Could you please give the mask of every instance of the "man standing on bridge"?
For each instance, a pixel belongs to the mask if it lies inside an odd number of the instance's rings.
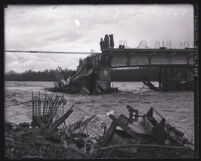
[[[114,44],[113,35],[111,35],[113,34],[109,35],[110,39],[110,47],[113,49],[114,48]]]
[[[108,49],[109,47],[109,37],[106,33],[104,40],[105,44],[105,49]]]
[[[101,37],[100,45],[101,51],[104,49],[104,42],[102,38]]]

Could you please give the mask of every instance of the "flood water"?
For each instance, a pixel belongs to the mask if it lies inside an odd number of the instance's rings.
[[[91,116],[96,114],[100,121],[106,123],[108,128],[112,120],[106,115],[110,111],[114,111],[115,115],[123,114],[127,115],[128,113],[126,106],[129,105],[138,110],[142,114],[148,111],[150,107],[155,108],[168,122],[184,132],[189,139],[193,140],[194,130],[194,100],[193,91],[177,91],[179,92],[171,91],[166,92],[158,91],[154,91],[150,90],[146,87],[140,82],[112,82],[112,87],[119,87],[119,93],[96,95],[89,95],[71,94],[67,94],[57,93],[57,95],[63,95],[67,99],[66,110],[73,104],[75,104],[75,109],[66,122],[71,123],[75,122],[85,116]],[[5,83],[5,120],[11,122],[16,123],[27,122],[31,122],[32,106],[30,101],[32,96],[32,92],[37,93],[40,91],[41,94],[48,93],[53,94],[44,89],[54,86],[53,82],[22,82],[10,81]],[[153,83],[157,86],[157,81]]]

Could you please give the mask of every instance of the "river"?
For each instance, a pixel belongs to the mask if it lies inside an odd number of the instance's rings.
[[[71,123],[76,121],[80,119],[85,116],[91,116],[96,113],[101,122],[106,122],[108,126],[111,122],[110,118],[106,115],[109,111],[113,111],[115,115],[123,114],[127,115],[128,113],[126,106],[129,105],[139,110],[140,113],[142,114],[148,111],[150,107],[154,108],[165,117],[168,122],[184,132],[187,137],[193,141],[194,129],[194,96],[193,91],[177,91],[179,92],[171,91],[154,91],[150,90],[146,87],[140,82],[112,82],[112,87],[119,87],[119,92],[110,94],[94,95],[67,94],[57,93],[59,95],[63,95],[67,99],[66,110],[74,103],[76,107],[74,111],[67,120],[67,123]],[[32,108],[31,102],[23,103],[31,100],[32,92],[36,94],[40,91],[41,94],[48,93],[52,94],[44,89],[54,86],[53,82],[24,82],[10,81],[5,83],[5,117],[6,121],[17,123],[26,122],[31,122]],[[157,86],[157,81],[153,83]]]

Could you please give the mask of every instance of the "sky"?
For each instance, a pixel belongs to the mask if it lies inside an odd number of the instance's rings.
[[[100,52],[100,45],[99,47],[100,38],[105,36],[105,34],[113,34],[115,47],[118,47],[121,40],[125,40],[128,47],[135,48],[138,46],[141,41],[146,41],[148,47],[153,48],[156,41],[171,41],[172,48],[180,48],[180,44],[187,40],[192,48],[193,44],[193,6],[184,4],[164,5],[152,4],[154,5],[9,5],[5,10],[5,50],[23,50],[46,51],[61,51],[84,52],[89,52],[92,50],[96,52]],[[29,70],[38,71],[42,71],[46,69],[54,69],[59,66],[63,68],[74,69],[78,66],[79,58],[83,58],[88,55],[77,55],[73,54],[67,55],[31,53],[17,53],[5,52],[5,72],[11,71],[22,72]]]

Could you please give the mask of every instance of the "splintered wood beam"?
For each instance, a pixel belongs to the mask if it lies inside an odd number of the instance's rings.
[[[113,121],[114,122],[119,126],[128,134],[134,138],[136,138],[137,133],[133,131],[130,127],[128,127],[126,123],[123,123],[126,121],[124,121],[120,118],[124,116],[122,114],[121,117],[117,118],[119,119],[116,118],[112,115],[109,116]]]
[[[106,146],[112,137],[114,133],[117,126],[119,125],[117,121],[113,119],[113,120],[110,126],[107,131],[103,141],[102,144],[102,146]],[[120,115],[118,119],[118,120],[122,120],[120,121],[125,124],[126,127],[129,120],[126,116],[122,115]],[[114,117],[113,115],[110,115],[110,117],[111,119],[111,116]]]
[[[102,144],[102,146],[106,146],[113,135],[117,125],[118,124],[114,121],[113,121],[107,131],[103,141]]]
[[[68,108],[68,111],[59,119],[52,124],[48,131],[51,132],[52,132],[63,122],[68,118],[73,111],[73,109],[74,105],[73,104],[69,110]]]

